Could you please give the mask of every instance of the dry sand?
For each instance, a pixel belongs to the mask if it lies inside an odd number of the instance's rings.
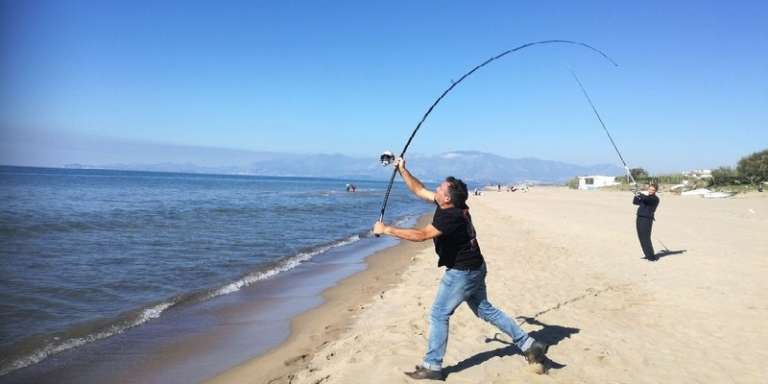
[[[529,193],[489,192],[470,201],[480,244],[487,262],[489,300],[509,315],[528,318],[523,328],[535,337],[552,344],[547,375],[534,374],[518,351],[492,326],[474,317],[466,305],[459,308],[451,319],[449,344],[445,360],[447,383],[768,383],[768,285],[768,194],[741,195],[730,199],[706,199],[663,194],[652,234],[657,252],[668,246],[671,252],[656,262],[644,261],[634,229],[634,209],[629,192],[578,191],[561,188],[533,188]],[[400,245],[374,257],[370,269],[345,281],[325,295],[329,302],[297,319],[291,339],[269,354],[229,370],[212,380],[218,383],[405,383],[412,381],[402,374],[421,361],[426,347],[429,311],[441,275],[430,243]]]

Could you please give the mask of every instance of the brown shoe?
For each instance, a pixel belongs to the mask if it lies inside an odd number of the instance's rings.
[[[545,355],[547,351],[549,346],[546,344],[535,340],[527,350],[522,352],[529,364],[540,363],[544,361],[546,357]]]
[[[443,381],[444,377],[442,371],[431,370],[419,365],[418,364],[413,372],[403,372],[408,376],[413,379],[418,380],[436,380]]]

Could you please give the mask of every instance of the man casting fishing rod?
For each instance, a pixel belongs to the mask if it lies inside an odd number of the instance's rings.
[[[648,188],[646,196],[637,191],[637,184],[628,166],[596,108],[585,88],[573,69],[571,73],[581,90],[614,148],[625,169],[628,181],[635,186],[633,202],[634,205],[639,205],[636,216],[636,228],[641,247],[645,256],[644,258],[650,261],[657,261],[659,257],[654,252],[651,237],[652,223],[653,225],[655,211],[659,203],[659,198],[655,195],[659,186],[655,183],[651,183]]]
[[[659,186],[655,183],[650,183],[647,190],[647,195],[635,191],[635,195],[633,199],[633,204],[638,206],[636,221],[636,227],[638,236],[645,258],[650,261],[657,261],[658,257],[654,252],[653,245],[651,239],[651,232],[654,219],[654,215],[660,201],[656,193]]]
[[[466,302],[476,316],[492,324],[511,337],[514,343],[523,353],[529,363],[543,363],[548,348],[546,344],[535,340],[525,332],[503,312],[488,302],[485,281],[487,270],[478,244],[466,201],[468,196],[467,188],[464,182],[453,177],[449,177],[439,185],[434,192],[426,189],[422,182],[415,177],[406,169],[404,159],[398,158],[394,164],[410,191],[420,198],[436,205],[434,216],[432,223],[422,228],[399,228],[387,225],[380,221],[374,225],[373,232],[378,235],[384,234],[406,240],[418,242],[433,239],[438,257],[438,267],[446,266],[430,316],[430,325],[427,351],[422,364],[417,366],[414,371],[406,373],[410,378],[443,380],[442,363],[447,348],[449,318],[461,303]]]

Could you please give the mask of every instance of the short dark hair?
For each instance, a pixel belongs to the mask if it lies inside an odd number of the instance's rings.
[[[654,187],[658,192],[658,183],[654,181],[649,184],[649,187]]]
[[[448,176],[445,180],[449,185],[448,192],[450,199],[454,206],[463,209],[467,208],[466,201],[468,197],[468,193],[466,184],[460,179],[455,178],[452,176]]]

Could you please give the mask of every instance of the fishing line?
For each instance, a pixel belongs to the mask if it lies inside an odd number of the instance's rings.
[[[461,76],[458,80],[454,82],[432,103],[416,126],[406,143],[400,154],[401,159],[404,156],[414,137],[424,122],[438,104],[447,94],[468,77],[481,68],[509,54],[535,45],[554,44],[569,44],[583,47],[591,50],[599,54],[616,67],[619,65],[603,52],[587,44],[578,41],[562,40],[545,40],[527,43],[501,53],[488,59]],[[383,222],[384,215],[395,177],[398,169],[394,169],[389,181],[381,208],[379,221]],[[380,157],[383,165],[387,165],[393,161],[395,156],[386,153]]]
[[[665,252],[672,252],[669,249],[660,239],[656,238],[656,242],[657,241],[662,245],[664,253]]]

